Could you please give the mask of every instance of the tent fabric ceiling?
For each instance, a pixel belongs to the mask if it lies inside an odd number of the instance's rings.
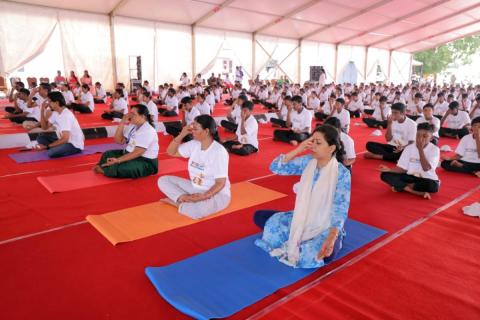
[[[267,0],[92,0],[74,1],[52,0],[17,0],[10,1],[58,8],[166,22],[235,31],[336,44],[366,46],[408,52],[415,52],[431,48],[470,35],[480,33],[480,0],[303,0],[289,1]]]

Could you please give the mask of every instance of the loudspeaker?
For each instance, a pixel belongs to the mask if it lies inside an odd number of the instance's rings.
[[[310,66],[310,82],[318,82],[320,77],[321,71],[321,67],[319,66]]]

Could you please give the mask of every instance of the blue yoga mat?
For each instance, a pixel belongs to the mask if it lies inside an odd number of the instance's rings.
[[[255,245],[254,241],[262,235],[259,233],[222,246],[170,265],[162,267],[146,267],[146,274],[161,296],[181,312],[198,319],[224,318],[233,314],[273,293],[279,289],[294,283],[316,271],[318,269],[295,269],[282,264]],[[385,234],[387,232],[350,219],[345,224],[347,235],[343,243],[343,247],[336,259],[339,259]]]
[[[30,151],[18,153],[10,154],[9,153],[9,157],[18,163],[27,163],[32,162],[52,160],[52,158],[48,157],[47,151]],[[86,146],[82,152],[72,155],[62,157],[62,159],[82,156],[89,155],[97,153],[102,153],[109,150],[121,149],[125,146],[119,144],[113,143],[106,144],[98,144]]]

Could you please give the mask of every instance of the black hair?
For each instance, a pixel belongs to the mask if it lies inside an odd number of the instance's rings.
[[[335,145],[336,147],[334,154],[338,162],[342,163],[343,162],[343,158],[345,153],[343,144],[340,139],[340,133],[337,128],[333,127],[333,126],[328,124],[324,124],[317,127],[314,131],[315,134],[317,132],[322,134],[328,145]]]
[[[301,96],[297,95],[293,97],[292,98],[292,102],[295,102],[301,104],[303,103],[303,100]]]
[[[17,91],[20,93],[22,93],[28,96],[30,95],[30,91],[29,90],[25,88],[22,88]]]
[[[421,93],[416,93],[414,97],[417,98],[422,99],[423,97]]]
[[[423,109],[428,108],[429,108],[433,109],[433,105],[430,103],[428,103],[424,105],[423,108]]]
[[[242,100],[243,102],[244,103],[248,101],[248,97],[246,95],[242,94],[243,95],[239,95],[238,99]]]
[[[148,109],[144,104],[138,104],[132,106],[131,109],[135,108],[136,109],[138,114],[144,116],[145,116],[146,120],[151,126],[155,128],[154,124]]]
[[[341,123],[339,119],[335,117],[330,117],[332,118],[327,119],[324,123],[332,126],[338,129],[339,131],[341,128]]]
[[[282,99],[285,101],[292,101],[292,97],[290,96],[286,96]]]
[[[447,98],[454,98],[454,95],[452,94],[448,94]]]
[[[183,105],[185,104],[189,104],[193,102],[192,101],[191,97],[184,97],[182,98],[180,103]]]
[[[341,104],[342,105],[346,104],[345,103],[345,100],[342,98],[337,98],[336,101],[337,102]]]
[[[51,88],[50,84],[46,83],[41,83],[40,86],[40,88],[44,89],[48,91],[50,94]]]
[[[443,92],[439,92],[437,96],[438,97],[439,97],[443,96],[444,98],[444,93]]]
[[[53,91],[55,92],[50,92],[48,93],[48,97],[51,102],[57,102],[59,103],[61,107],[65,107],[66,105],[65,99],[62,93],[61,92]]]
[[[462,95],[462,99],[468,98],[468,94],[467,93],[463,93]]]
[[[478,94],[475,98],[476,101],[480,101],[480,94]]]
[[[205,131],[205,129],[209,129],[210,135],[214,140],[218,142],[220,140],[219,135],[217,129],[217,125],[214,119],[214,118],[209,115],[203,114],[204,115],[200,115],[195,118],[195,122],[197,122]]]
[[[379,100],[379,102],[387,102],[388,98],[385,96],[381,96]]]
[[[15,86],[18,86],[22,88],[25,88],[25,84],[21,81],[19,81],[15,83]]]
[[[405,108],[406,110],[405,104],[404,104],[400,102],[396,103],[395,103],[391,106],[391,110],[395,110],[401,112],[401,113],[405,113]]]
[[[147,90],[142,90],[142,95],[143,95],[148,98],[152,97],[151,96],[151,93]]]
[[[254,107],[254,106],[253,102],[249,101],[245,101],[242,105],[241,108],[244,109],[244,108],[249,110],[252,111]]]
[[[450,110],[457,109],[458,109],[459,105],[460,104],[456,101],[452,101],[449,105],[448,107]]]
[[[421,123],[417,125],[417,130],[425,130],[431,132],[429,133],[433,133],[434,129],[433,126],[426,122],[425,123]]]
[[[115,92],[121,96],[123,99],[124,97],[124,93],[122,89],[115,89]]]
[[[97,81],[95,84],[96,85],[101,85],[101,83]]]
[[[480,123],[480,116],[478,116],[474,118],[471,123],[472,127],[474,124]]]
[[[350,95],[353,97],[354,96],[358,96],[358,93],[356,92],[354,92]]]
[[[83,84],[82,87],[84,89],[90,90],[90,88],[88,84]]]

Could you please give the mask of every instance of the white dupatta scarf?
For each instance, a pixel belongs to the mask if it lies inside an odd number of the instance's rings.
[[[320,175],[312,190],[312,184],[317,164],[317,160],[313,159],[309,162],[301,177],[299,191],[296,198],[295,207],[286,248],[284,247],[282,251],[286,250],[287,256],[284,262],[295,266],[298,262],[300,254],[300,246],[302,242],[313,238],[317,236],[325,230],[330,227],[331,211],[338,178],[338,160],[333,156],[326,166],[321,169]],[[279,255],[278,251],[273,255]]]

